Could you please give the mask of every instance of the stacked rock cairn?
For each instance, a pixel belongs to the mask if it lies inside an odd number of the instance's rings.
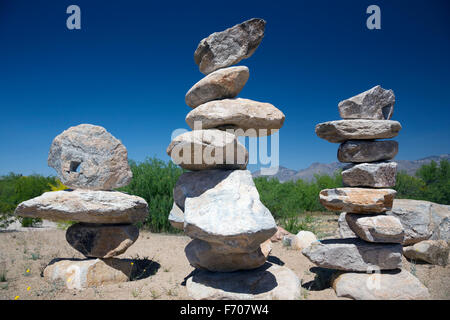
[[[250,172],[246,168],[248,161],[248,151],[238,140],[238,136],[264,136],[269,135],[281,128],[285,118],[284,114],[271,104],[236,97],[249,79],[249,69],[244,66],[231,66],[253,54],[263,39],[266,21],[254,18],[220,32],[214,33],[201,41],[194,54],[195,61],[202,73],[206,75],[186,93],[185,103],[193,109],[186,117],[186,122],[192,130],[174,138],[166,150],[175,163],[190,171],[181,175],[174,188],[174,203],[168,219],[173,226],[182,229],[192,240],[185,249],[188,261],[196,270],[186,283],[189,295],[195,299],[295,299],[299,294],[299,279],[290,269],[266,262],[270,249],[270,239],[278,230],[271,213],[261,202]]]
[[[82,124],[65,130],[53,140],[48,157],[48,165],[55,169],[61,182],[70,189],[62,191],[47,192],[40,196],[19,204],[15,212],[17,216],[39,218],[57,221],[76,221],[66,230],[66,239],[72,247],[83,254],[88,259],[55,259],[44,269],[44,276],[47,281],[63,280],[69,289],[79,289],[106,284],[128,281],[133,271],[132,260],[113,258],[123,253],[135,242],[139,235],[139,229],[133,224],[144,220],[148,214],[148,206],[145,200],[139,197],[111,190],[128,185],[132,177],[132,173],[128,164],[127,151],[123,144],[102,127],[88,124]]]
[[[394,138],[402,128],[399,122],[390,120],[394,111],[395,97],[393,91],[377,86],[351,98],[341,101],[338,106],[340,115],[343,120],[332,121],[318,124],[315,130],[319,137],[333,143],[340,143],[337,157],[340,162],[351,164],[342,171],[343,188],[325,189],[320,192],[320,203],[328,209],[335,211],[344,211],[346,222],[357,238],[330,239],[314,243],[302,251],[305,256],[320,267],[339,270],[332,279],[332,284],[338,296],[360,299],[425,299],[429,297],[428,290],[412,274],[402,269],[402,244],[404,237],[404,230],[400,220],[396,217],[384,214],[387,210],[391,210],[396,191],[390,188],[395,187],[397,163],[390,161],[398,153],[398,142],[390,140],[379,140]]]

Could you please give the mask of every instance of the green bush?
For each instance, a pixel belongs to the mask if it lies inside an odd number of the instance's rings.
[[[41,194],[50,190],[49,183],[55,183],[55,177],[43,177],[45,176],[35,174],[27,176],[23,176],[19,174],[10,173],[10,174],[0,177],[0,227],[4,228],[8,226],[14,219],[13,213],[18,204],[22,202],[41,195]],[[37,218],[19,218],[19,219],[24,227],[33,226],[40,224],[42,220]]]
[[[131,182],[128,186],[118,189],[130,194],[139,196],[143,198],[147,201],[149,208],[149,215],[142,225],[145,228],[153,232],[168,232],[175,233],[180,231],[171,226],[168,220],[168,216],[173,204],[173,189],[179,177],[184,171],[171,162],[166,163],[156,158],[147,158],[144,162],[138,163],[130,160],[130,167],[133,174],[133,178]]]

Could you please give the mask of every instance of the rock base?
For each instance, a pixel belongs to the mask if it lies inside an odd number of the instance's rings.
[[[369,274],[365,273],[337,273],[332,281],[332,285],[338,297],[345,297],[357,300],[425,300],[430,298],[428,290],[417,278],[410,273],[404,270],[393,270],[380,273]]]
[[[198,270],[196,274],[189,278],[186,283],[186,287],[190,297],[196,300],[294,300],[300,298],[300,279],[296,276],[294,272],[287,268],[269,263],[266,263],[258,269],[227,273],[204,271],[206,270]]]
[[[50,282],[59,281],[57,280],[63,281],[68,289],[84,289],[90,287],[96,287],[104,285],[129,281],[133,268],[132,261],[127,259],[118,259],[112,258],[110,259],[95,259],[77,260],[73,259],[59,260],[52,262],[46,267],[43,273],[46,281]]]

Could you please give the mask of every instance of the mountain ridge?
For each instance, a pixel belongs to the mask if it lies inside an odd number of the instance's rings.
[[[301,179],[307,181],[311,181],[314,177],[315,174],[324,174],[331,175],[338,170],[350,164],[347,163],[336,162],[325,164],[327,163],[314,162],[307,168],[298,170],[298,171],[281,166],[279,168],[278,172],[274,175],[262,175],[260,170],[254,171],[252,174],[253,178],[264,176],[276,178],[281,182],[294,181]],[[424,164],[428,164],[432,161],[438,162],[445,159],[450,161],[450,154],[437,155],[430,156],[416,160],[392,160],[398,164],[397,172],[406,171],[407,174],[412,175]]]

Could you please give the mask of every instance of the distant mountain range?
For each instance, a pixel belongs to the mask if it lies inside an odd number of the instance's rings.
[[[327,164],[315,162],[308,167],[308,168],[297,171],[280,166],[278,172],[274,175],[262,175],[259,169],[251,174],[253,177],[268,176],[266,177],[277,178],[280,182],[291,181],[295,181],[299,179],[310,181],[313,179],[315,174],[323,174],[332,175],[337,170],[338,170],[349,164],[337,162]],[[432,156],[417,160],[392,160],[398,163],[397,171],[406,171],[407,174],[412,175],[423,165],[429,163],[433,160],[437,162],[444,159],[450,160],[450,154],[445,154],[438,156]]]

